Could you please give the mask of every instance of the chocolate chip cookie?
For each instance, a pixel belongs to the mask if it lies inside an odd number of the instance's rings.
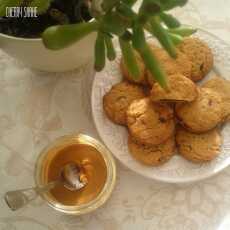
[[[135,140],[139,143],[147,145],[156,145],[160,144],[164,142],[174,133],[174,129],[175,125],[173,117],[173,110],[168,105],[161,103],[153,103],[149,98],[146,98],[133,101],[128,108],[127,113],[127,123],[130,133]]]
[[[174,102],[181,101],[185,101],[190,102],[195,100],[198,95],[198,92],[197,87],[194,82],[190,80],[190,79],[179,73],[178,74],[174,74],[169,76],[168,79],[168,89],[166,90],[162,88],[159,84],[160,83],[154,83],[154,84],[151,91],[151,100],[154,101],[158,101],[162,100],[167,101],[176,101]]]
[[[111,120],[115,123],[122,125],[126,125],[126,112],[128,107],[133,100],[138,99],[145,97],[143,90],[140,86],[133,84],[124,81],[113,86],[110,90],[110,91],[105,94],[103,98],[103,104],[104,110],[110,120]]]
[[[191,37],[189,37],[184,39],[182,43],[178,45],[178,49],[182,52],[188,57],[192,64],[191,79],[194,81],[198,81],[204,78],[206,74],[210,71],[213,66],[213,55],[211,50],[206,43],[197,38]]]
[[[191,133],[182,128],[179,128],[176,132],[176,141],[178,148],[179,153],[184,157],[189,160],[196,163],[199,163],[213,160],[215,158],[220,154],[222,140],[218,130],[214,129],[206,133],[201,134],[197,134]]]
[[[166,142],[158,145],[152,146],[148,146],[141,144],[137,143],[131,136],[129,136],[128,141],[128,145],[130,153],[135,159],[141,163],[142,163],[149,166],[157,166],[161,165],[171,159],[171,158],[174,154],[175,142],[174,137],[170,137]]]
[[[200,88],[198,96],[196,100],[192,102],[182,103],[176,105],[176,113],[177,117],[182,125],[187,129],[192,132],[197,133],[202,133],[210,130],[214,128],[222,121],[223,113],[223,105],[221,97],[219,94],[212,90],[207,88]]]
[[[202,86],[205,88],[209,88],[220,94],[221,98],[222,98],[223,106],[223,121],[229,121],[230,119],[230,81],[227,80],[223,78],[219,77],[215,77],[215,78],[209,80]]]

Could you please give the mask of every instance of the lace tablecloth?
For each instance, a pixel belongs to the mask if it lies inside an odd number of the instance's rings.
[[[11,212],[1,198],[0,202],[0,230],[104,230],[183,230],[230,230],[230,168],[210,179],[189,185],[171,185],[148,180],[130,171],[117,162],[118,170],[118,178],[116,187],[110,200],[101,208],[90,214],[79,217],[62,215],[51,209],[39,199],[35,201],[30,205],[16,212]],[[59,136],[75,132],[82,132],[98,138],[92,120],[90,108],[90,89],[93,73],[91,63],[76,71],[63,74],[51,74],[33,71],[5,55],[0,50],[0,155],[0,193],[1,197],[9,190],[33,186],[33,169],[36,158],[40,150],[52,140]],[[193,24],[210,31],[230,43],[230,2],[225,0],[191,0],[184,10],[179,9],[174,12],[187,24]]]

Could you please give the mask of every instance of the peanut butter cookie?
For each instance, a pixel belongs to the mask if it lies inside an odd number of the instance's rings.
[[[178,50],[177,53],[177,58],[175,59],[171,58],[166,51],[160,48],[153,46],[151,46],[153,53],[157,59],[162,68],[168,76],[173,74],[180,73],[189,78],[191,77],[191,73],[192,65],[191,61],[189,60],[187,56]],[[150,85],[153,85],[155,82],[154,78],[148,70],[147,73],[147,79]]]
[[[121,71],[124,78],[129,81],[135,83],[137,83],[145,85],[147,84],[146,75],[145,77],[146,70],[145,65],[140,55],[136,52],[135,53],[136,60],[140,71],[140,76],[136,79],[132,76],[131,75],[128,70],[124,62],[124,60],[125,59],[121,58],[120,65]]]
[[[155,103],[151,102],[150,98],[146,98],[133,101],[128,108],[127,113],[127,122],[130,133],[135,140],[139,143],[147,145],[157,145],[162,143],[166,141],[174,132],[174,127],[175,125],[173,117],[173,111],[168,105],[161,103]]]
[[[103,106],[106,113],[109,118],[114,122],[121,125],[126,125],[126,112],[128,107],[133,100],[138,99],[145,97],[143,90],[140,86],[136,85],[126,82],[122,82],[113,86],[108,93],[105,94],[103,98]]]
[[[177,117],[182,125],[187,129],[192,132],[197,133],[202,133],[210,130],[214,128],[221,122],[223,114],[223,105],[221,97],[219,94],[212,90],[207,88],[200,88],[198,96],[196,100],[192,102],[182,103],[176,105],[176,113]]]
[[[229,121],[230,119],[230,81],[227,80],[223,78],[219,77],[215,77],[215,78],[209,80],[202,86],[205,88],[209,88],[220,94],[221,98],[222,98],[223,106],[223,121]]]
[[[195,83],[183,75],[179,73],[178,74],[174,74],[169,76],[168,79],[169,90],[164,90],[158,83],[154,83],[154,84],[151,91],[151,100],[154,101],[164,100],[169,101],[185,101],[190,102],[194,100],[195,100],[198,95],[198,91],[196,86]]]
[[[197,134],[191,133],[185,130],[186,129],[179,128],[176,133],[176,141],[178,148],[179,153],[188,160],[189,160],[196,163],[200,163],[213,160],[215,158],[220,154],[221,144],[222,142],[221,137],[217,129],[212,130],[206,133],[201,134]]]
[[[204,78],[206,74],[210,71],[213,66],[213,55],[211,50],[206,43],[197,38],[191,37],[189,37],[184,39],[182,43],[178,45],[178,49],[185,54],[186,54],[189,59],[192,63],[192,66],[191,79],[196,82]]]
[[[157,166],[161,165],[171,159],[172,156],[174,155],[175,143],[174,137],[169,138],[166,142],[159,145],[151,146],[147,146],[142,144],[138,144],[131,136],[129,136],[128,141],[128,145],[130,153],[136,160],[146,165],[151,166]]]

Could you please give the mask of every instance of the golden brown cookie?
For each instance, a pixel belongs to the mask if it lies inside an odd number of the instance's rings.
[[[160,83],[154,83],[154,84],[151,91],[151,100],[154,101],[164,100],[167,101],[185,101],[190,102],[194,100],[195,100],[198,95],[198,91],[197,87],[194,82],[190,80],[190,79],[179,73],[178,74],[174,74],[169,76],[168,79],[168,86],[169,86],[168,90],[164,90],[159,84]]]
[[[166,142],[158,145],[152,146],[147,146],[142,144],[138,144],[131,136],[129,136],[128,141],[128,145],[130,153],[136,160],[146,165],[151,166],[156,166],[161,165],[169,160],[173,156],[175,147],[175,142],[174,137],[169,138]]]
[[[196,163],[199,163],[212,160],[219,155],[221,147],[221,143],[222,143],[221,137],[217,129],[214,129],[206,133],[201,134],[197,134],[191,133],[185,130],[186,129],[179,128],[176,133],[176,141],[178,148],[179,153],[184,157],[189,160]]]
[[[127,122],[130,133],[135,140],[139,143],[147,145],[156,145],[160,144],[164,142],[174,133],[174,129],[175,125],[173,117],[173,111],[168,105],[161,103],[155,103],[151,102],[150,98],[146,98],[133,101],[128,108],[127,113]]]
[[[182,125],[187,129],[192,132],[197,133],[202,133],[210,130],[214,128],[221,122],[223,114],[222,100],[220,95],[214,91],[210,89],[204,88],[200,88],[198,96],[196,100],[192,102],[182,103],[176,105],[176,113],[177,117]]]
[[[206,43],[197,38],[191,37],[189,37],[184,39],[182,43],[178,45],[178,49],[185,54],[186,54],[189,59],[192,63],[192,68],[191,79],[194,81],[198,81],[204,78],[206,74],[210,71],[213,66],[213,55],[211,50]]]
[[[221,98],[222,98],[223,106],[223,121],[229,121],[230,119],[230,81],[227,80],[223,78],[219,77],[215,77],[215,78],[209,80],[201,87],[208,88],[209,88],[220,94]]]
[[[191,77],[191,71],[192,65],[191,61],[187,58],[187,56],[178,50],[177,51],[177,58],[175,59],[171,58],[166,51],[160,48],[153,46],[151,46],[153,53],[157,59],[160,65],[165,72],[168,76],[173,74],[180,73],[189,78]],[[148,70],[147,73],[147,79],[150,85],[153,85],[154,81],[155,82],[154,78]]]
[[[103,106],[106,113],[109,118],[114,122],[118,124],[125,125],[126,125],[126,112],[128,107],[133,100],[138,99],[145,97],[143,90],[140,86],[126,82],[122,82],[113,86],[108,93],[105,94],[103,98]]]
[[[136,60],[140,71],[140,76],[136,79],[133,77],[132,77],[127,68],[124,62],[124,60],[125,59],[121,58],[120,65],[121,71],[124,78],[129,81],[135,83],[143,84],[145,85],[147,84],[146,77],[145,75],[146,71],[145,65],[140,55],[136,52],[135,53]]]

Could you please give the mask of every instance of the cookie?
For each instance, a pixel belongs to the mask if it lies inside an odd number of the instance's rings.
[[[189,160],[196,163],[200,163],[213,160],[215,158],[220,154],[221,144],[222,142],[221,137],[217,129],[212,130],[206,133],[201,134],[197,134],[191,133],[181,128],[176,131],[176,141],[178,148],[179,153],[188,160]]]
[[[186,55],[192,63],[191,79],[196,82],[204,78],[206,74],[210,71],[213,66],[213,55],[211,50],[206,43],[197,38],[191,37],[189,37],[184,39],[182,43],[178,45],[178,49]]]
[[[145,97],[143,90],[140,86],[126,82],[122,82],[113,86],[108,93],[105,94],[103,98],[103,104],[104,110],[110,120],[111,120],[115,123],[122,125],[126,125],[126,112],[128,107],[133,100],[138,99]]]
[[[146,71],[145,65],[140,55],[136,52],[135,51],[135,55],[138,67],[139,67],[140,75],[135,79],[129,72],[127,67],[124,62],[124,60],[122,57],[120,63],[120,67],[123,77],[127,80],[134,83],[137,83],[145,85],[147,84],[145,73]]]
[[[191,77],[191,72],[192,64],[185,54],[184,54],[178,50],[177,51],[177,58],[175,59],[171,58],[166,51],[160,48],[153,46],[151,46],[151,48],[155,57],[156,57],[160,65],[165,72],[168,76],[173,74],[180,73],[189,78]],[[154,78],[149,71],[146,72],[147,76],[147,79],[150,85],[153,85],[155,82]]]
[[[175,143],[174,137],[169,138],[166,142],[159,145],[152,146],[148,146],[140,144],[139,144],[130,136],[129,135],[128,142],[128,146],[130,154],[139,162],[149,166],[157,166],[161,165],[171,159],[172,156],[174,155]]]
[[[214,128],[221,122],[223,114],[223,106],[221,96],[213,90],[205,88],[200,88],[198,96],[196,100],[192,102],[182,103],[176,105],[176,115],[180,122],[184,127],[192,132],[196,133],[200,133],[208,131]]]
[[[190,102],[195,100],[198,95],[198,91],[196,86],[195,83],[183,75],[179,73],[168,76],[168,86],[169,86],[168,90],[164,90],[159,84],[160,83],[154,83],[154,84],[151,91],[151,100],[154,101],[166,100],[167,101],[185,101]]]
[[[209,80],[201,87],[209,88],[220,94],[220,95],[222,99],[223,105],[223,121],[229,121],[230,119],[230,81],[227,80],[220,77],[216,77],[214,78]]]
[[[127,123],[130,133],[135,140],[139,143],[147,145],[157,145],[162,143],[166,141],[174,132],[174,127],[175,125],[173,117],[173,111],[168,105],[161,103],[155,103],[151,102],[150,98],[146,98],[133,101],[128,108],[127,113]]]

